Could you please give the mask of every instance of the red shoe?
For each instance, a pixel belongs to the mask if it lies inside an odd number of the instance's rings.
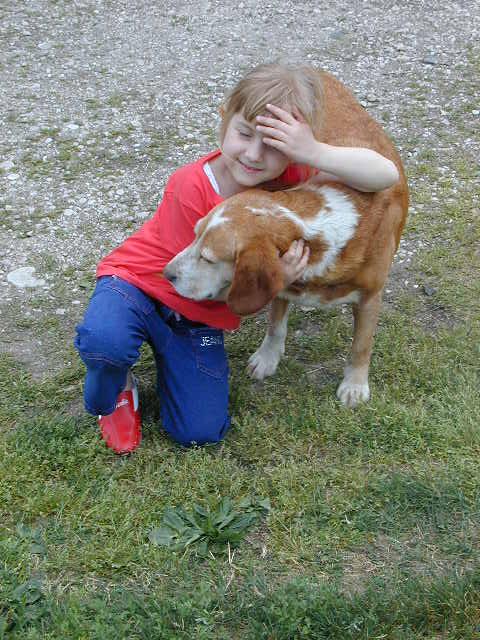
[[[102,437],[106,443],[106,445],[118,454],[128,454],[137,448],[141,440],[141,417],[139,407],[137,386],[135,381],[132,389],[123,392],[118,396],[115,409],[111,415],[99,416],[99,421]]]

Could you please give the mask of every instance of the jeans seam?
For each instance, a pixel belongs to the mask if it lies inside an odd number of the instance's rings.
[[[128,368],[130,365],[127,363],[110,359],[101,354],[86,352],[82,353],[81,352],[82,360],[92,360],[109,364],[114,366],[118,368]]]
[[[121,288],[113,285],[110,283],[106,283],[106,287],[117,293],[121,295],[130,303],[146,315],[150,315],[155,309],[155,306],[152,300],[149,304],[147,300],[147,302],[143,304],[139,303],[136,299]]]

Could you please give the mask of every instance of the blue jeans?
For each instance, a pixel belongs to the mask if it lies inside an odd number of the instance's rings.
[[[157,390],[160,400],[160,412],[164,428],[175,441],[183,445],[213,443],[221,441],[230,425],[230,417],[228,411],[228,378],[229,370],[222,331],[177,316],[171,309],[155,301],[136,287],[115,276],[104,276],[99,279],[82,323],[77,328],[75,346],[87,368],[84,391],[86,411],[95,415],[107,415],[113,412],[118,394],[124,389],[128,370],[138,360],[141,345],[146,341],[153,349],[157,367]]]

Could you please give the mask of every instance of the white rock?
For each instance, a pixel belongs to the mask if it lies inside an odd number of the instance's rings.
[[[41,286],[45,284],[45,279],[39,279],[34,276],[35,268],[26,266],[28,267],[21,267],[7,274],[7,280],[11,283],[18,287],[22,288],[33,287]]]
[[[0,165],[0,169],[5,170],[3,171],[8,171],[14,167],[14,163],[12,161],[8,160],[7,161],[1,162]]]

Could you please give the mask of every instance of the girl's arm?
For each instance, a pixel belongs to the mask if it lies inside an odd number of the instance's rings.
[[[339,147],[316,142],[317,146],[312,155],[311,165],[320,170],[318,176],[314,177],[313,181],[323,182],[334,179],[360,191],[375,192],[388,188],[397,182],[399,178],[399,173],[394,163],[375,151],[366,148],[346,147]],[[325,172],[332,175],[321,175]]]
[[[273,105],[267,105],[268,110],[272,113],[274,117],[257,116],[257,130],[266,136],[263,139],[264,144],[279,150],[294,162],[309,165],[321,171],[315,181],[337,180],[360,191],[370,192],[384,190],[396,183],[399,178],[399,173],[394,163],[377,152],[367,148],[341,147],[326,144],[316,140],[310,127],[303,119],[300,114],[293,114]]]

